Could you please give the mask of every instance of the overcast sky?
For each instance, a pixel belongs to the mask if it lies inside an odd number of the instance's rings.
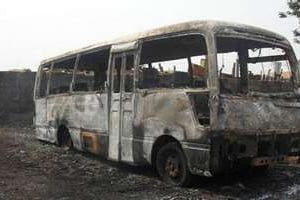
[[[294,44],[292,31],[297,25],[297,20],[293,18],[281,19],[277,16],[279,11],[284,11],[287,9],[286,0],[151,0],[147,1],[137,0],[109,0],[105,1],[95,0],[73,1],[53,0],[44,1],[40,0],[1,0],[0,5],[0,70],[6,70],[26,68],[36,70],[41,60],[58,55],[67,51],[83,47],[88,45],[117,37],[134,32],[142,31],[161,26],[191,20],[203,20],[207,19],[231,21],[262,27],[279,33],[288,38],[292,43],[297,55],[300,56],[300,45]]]

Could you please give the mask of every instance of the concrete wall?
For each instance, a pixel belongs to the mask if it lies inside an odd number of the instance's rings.
[[[35,76],[36,73],[28,71],[22,72],[7,71],[7,72],[2,71],[0,74],[0,124],[15,123],[25,122],[26,123],[32,123],[33,105],[33,92]]]

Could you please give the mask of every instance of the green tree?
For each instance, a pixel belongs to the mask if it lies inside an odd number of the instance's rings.
[[[298,27],[295,29],[293,31],[295,37],[294,41],[300,44],[300,0],[287,0],[288,7],[288,11],[278,13],[280,18],[295,17],[298,19]]]

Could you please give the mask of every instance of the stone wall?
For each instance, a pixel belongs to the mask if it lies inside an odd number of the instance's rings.
[[[33,92],[35,76],[35,72],[26,71],[22,72],[14,71],[2,71],[0,74],[0,124],[15,123],[32,123],[33,109]]]

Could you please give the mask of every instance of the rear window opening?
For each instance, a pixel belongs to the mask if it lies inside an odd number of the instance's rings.
[[[259,92],[269,93],[284,92],[288,92],[293,90],[291,78],[292,76],[287,54],[285,49],[271,44],[252,40],[227,37],[217,37],[217,46],[218,72],[220,83],[220,88],[222,93],[236,93]]]
[[[40,75],[37,83],[38,83],[36,91],[36,96],[40,98],[42,98],[46,96],[47,94],[47,85],[50,78],[51,65],[50,64],[46,64],[48,65],[41,66]]]

